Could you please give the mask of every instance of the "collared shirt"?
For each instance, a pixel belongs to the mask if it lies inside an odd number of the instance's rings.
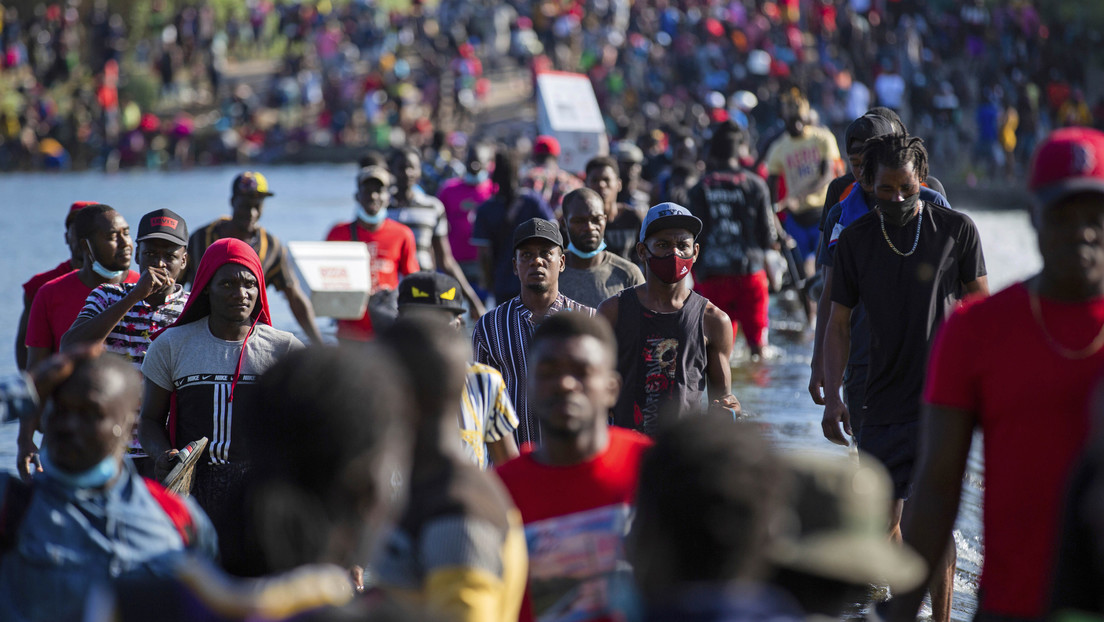
[[[52,477],[47,471],[34,479],[32,496],[17,530],[16,545],[0,558],[0,619],[7,621],[32,620],[78,620],[92,587],[119,580],[132,580],[167,574],[185,555],[185,546],[173,522],[128,460],[124,460],[122,474],[106,489],[76,489]],[[192,551],[211,559],[215,556],[215,534],[210,522],[192,499],[185,499],[197,536]],[[0,499],[7,495],[8,477],[0,480]]]
[[[461,406],[460,431],[464,453],[481,469],[486,469],[488,465],[486,445],[501,440],[507,435],[511,434],[517,429],[519,422],[501,373],[492,367],[479,363],[473,363],[468,370]]]
[[[527,356],[532,335],[539,321],[534,321],[532,311],[526,308],[519,296],[500,305],[480,318],[473,332],[473,348],[476,362],[488,365],[496,369],[502,374],[520,420],[515,435],[519,447],[525,443],[540,444],[541,438],[539,424],[530,409],[527,396]],[[563,311],[574,311],[593,316],[596,310],[568,298],[560,293],[549,309],[548,316]]]

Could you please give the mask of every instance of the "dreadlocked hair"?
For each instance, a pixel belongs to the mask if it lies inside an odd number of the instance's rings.
[[[873,187],[876,174],[879,166],[893,169],[904,168],[910,161],[921,183],[928,178],[928,156],[923,144],[923,140],[918,137],[895,134],[891,134],[872,138],[865,141],[862,156],[862,182],[869,187]]]

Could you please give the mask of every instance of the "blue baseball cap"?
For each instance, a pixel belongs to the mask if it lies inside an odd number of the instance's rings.
[[[644,220],[640,230],[639,242],[643,242],[649,235],[664,229],[680,228],[690,231],[695,238],[700,234],[703,225],[701,220],[692,214],[687,208],[672,202],[664,202],[650,208]]]

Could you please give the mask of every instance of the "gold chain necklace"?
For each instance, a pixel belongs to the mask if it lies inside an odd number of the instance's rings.
[[[1099,352],[1104,345],[1104,324],[1093,341],[1084,348],[1077,350],[1071,350],[1059,344],[1046,328],[1042,313],[1041,305],[1038,295],[1029,289],[1029,302],[1033,317],[1041,330],[1049,346],[1064,358],[1077,360],[1088,358]]]
[[[920,234],[920,230],[922,225],[923,207],[921,203],[917,217],[918,223],[915,238],[912,248],[909,252],[904,253],[897,249],[891,241],[886,230],[884,217],[880,209],[877,210],[884,239],[892,251],[898,255],[904,257],[909,257],[917,250]]]

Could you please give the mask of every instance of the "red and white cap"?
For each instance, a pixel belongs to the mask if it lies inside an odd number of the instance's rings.
[[[1082,127],[1069,127],[1054,131],[1036,148],[1031,164],[1031,172],[1028,186],[1037,207],[1047,207],[1068,196],[1084,192],[1104,193],[1104,133],[1094,129]]]

